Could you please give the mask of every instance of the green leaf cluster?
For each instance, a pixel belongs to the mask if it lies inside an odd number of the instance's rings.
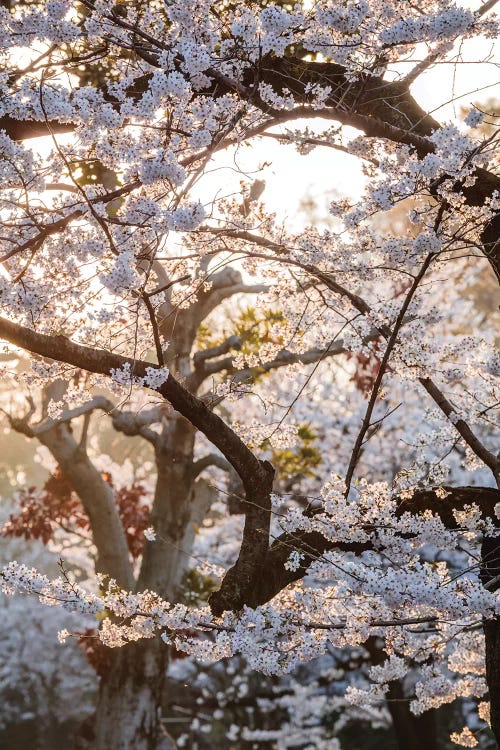
[[[301,424],[298,429],[299,445],[294,449],[285,449],[281,450],[273,449],[270,444],[269,439],[264,440],[261,444],[261,449],[266,450],[271,450],[271,456],[270,461],[276,468],[280,477],[285,478],[313,477],[315,468],[320,464],[322,459],[321,452],[314,443],[317,438],[315,431],[308,424]]]
[[[219,589],[220,583],[214,578],[207,575],[203,575],[195,569],[188,569],[185,573],[182,580],[182,602],[187,605],[196,605],[202,602],[206,602],[211,594]]]
[[[253,307],[247,307],[232,320],[231,330],[220,336],[215,335],[210,327],[203,324],[199,326],[197,334],[197,347],[201,350],[219,345],[227,337],[234,335],[238,336],[241,341],[240,351],[245,355],[257,355],[263,344],[270,343],[285,347],[286,342],[284,336],[277,331],[281,326],[285,328],[285,319],[282,311],[269,309],[260,311]]]

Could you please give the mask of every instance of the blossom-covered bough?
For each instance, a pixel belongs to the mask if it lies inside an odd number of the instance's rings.
[[[412,707],[418,712],[462,696],[490,695],[492,732],[500,739],[500,629],[497,618],[500,551],[497,546],[500,470],[493,429],[500,367],[492,330],[475,330],[464,279],[485,271],[500,280],[500,179],[494,170],[497,135],[491,115],[486,136],[475,130],[483,115],[473,108],[465,125],[442,125],[413,98],[409,87],[432,66],[451,59],[455,39],[496,36],[499,26],[491,1],[466,9],[445,0],[320,2],[316,4],[223,6],[206,1],[129,3],[49,1],[0,9],[0,39],[6,67],[0,78],[0,141],[1,217],[0,338],[37,356],[27,384],[44,383],[56,406],[33,425],[33,408],[25,418],[11,417],[11,426],[47,446],[80,497],[90,521],[103,593],[84,592],[64,577],[56,582],[14,563],[2,572],[7,591],[24,590],[80,612],[107,613],[98,632],[105,643],[123,648],[101,689],[95,747],[162,748],[157,709],[164,665],[158,632],[203,660],[242,653],[251,665],[268,673],[286,670],[335,646],[358,645],[377,635],[384,639],[388,661],[373,669],[370,697],[377,701],[416,664],[421,666]],[[297,145],[299,152],[320,144],[363,160],[368,178],[364,195],[355,206],[340,198],[331,205],[336,229],[288,231],[261,205],[256,181],[235,197],[206,195],[203,178],[224,151],[232,153],[263,135]],[[277,418],[279,432],[316,371],[331,379],[327,366],[335,356],[366,356],[377,357],[377,369],[343,439],[335,444],[325,427],[328,471],[312,505],[280,512],[275,493],[277,479],[261,428],[244,423],[253,386],[271,412],[281,400],[294,403]],[[71,433],[70,421],[100,408],[123,433],[143,436],[154,446],[158,480],[139,574],[134,573],[112,496]],[[210,612],[173,604],[190,526],[209,506],[197,476],[213,465],[238,478],[245,520],[238,557],[210,598]],[[479,471],[481,486],[446,482],[437,469],[425,473],[410,449],[395,472],[377,467],[377,451],[384,452],[385,400],[418,388],[423,398],[416,411],[430,409],[440,422],[439,438],[464,452],[466,465]],[[266,317],[220,339],[202,342],[203,325],[236,296],[257,295]],[[143,421],[88,393],[107,382],[125,397],[147,387],[172,407]],[[409,230],[402,233],[377,228],[376,217],[406,205]],[[482,626],[486,641],[486,680],[468,664]],[[326,415],[340,407],[334,384],[312,411]],[[62,392],[57,378],[71,378],[76,368],[90,374]],[[299,374],[295,385],[277,382],[272,373],[283,368]],[[338,125],[311,137],[307,124],[329,120]],[[269,326],[258,352],[248,343],[265,322]],[[196,431],[210,451],[194,462]],[[231,420],[217,409],[224,401],[234,402]],[[185,638],[186,629],[199,631],[208,637]],[[371,440],[382,435],[370,460]],[[43,146],[31,146],[30,139],[43,136]],[[463,743],[476,742],[464,729]],[[257,406],[249,417],[263,420]],[[429,434],[420,449],[433,447]],[[352,690],[352,701],[368,699]]]

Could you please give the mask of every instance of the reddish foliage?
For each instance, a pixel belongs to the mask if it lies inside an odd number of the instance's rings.
[[[347,354],[348,359],[354,359],[355,365],[355,371],[351,378],[359,390],[367,397],[372,389],[376,378],[380,370],[381,360],[378,353],[380,349],[380,341],[375,341],[370,348],[368,353],[360,352],[355,354],[351,353]]]
[[[67,481],[58,468],[48,479],[40,493],[33,486],[21,491],[19,501],[21,511],[17,514],[11,514],[8,521],[1,530],[2,536],[22,536],[26,539],[41,539],[45,545],[53,538],[57,526],[77,530],[84,530],[89,528],[89,522],[78,498]]]
[[[10,515],[9,520],[0,531],[1,536],[22,536],[26,539],[41,539],[44,544],[52,540],[58,526],[70,531],[79,532],[90,530],[89,520],[79,498],[58,468],[48,479],[40,492],[34,486],[20,492],[20,513]],[[128,487],[115,489],[110,474],[103,474],[104,480],[113,488],[115,500],[124,529],[130,553],[135,560],[142,552],[144,544],[144,531],[149,525],[149,507],[142,501],[146,494],[144,487],[135,483]]]
[[[150,525],[150,510],[148,506],[141,502],[146,493],[144,487],[140,485],[133,484],[131,487],[124,487],[115,491],[115,500],[117,504],[121,521],[125,531],[127,542],[131,555],[135,559],[142,553],[145,541],[144,530]]]
[[[107,646],[99,639],[97,630],[94,628],[86,628],[85,631],[76,633],[79,637],[77,643],[81,648],[89,665],[93,668],[100,678],[109,671],[112,665],[112,651],[114,650]]]

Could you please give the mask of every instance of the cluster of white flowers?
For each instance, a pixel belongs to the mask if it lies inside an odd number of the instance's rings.
[[[185,171],[177,162],[173,153],[167,150],[154,156],[153,158],[143,160],[140,165],[139,170],[139,178],[144,185],[149,185],[161,180],[165,180],[176,186],[181,185],[184,181],[186,176]]]
[[[3,594],[12,595],[19,593],[33,594],[38,596],[41,602],[49,606],[60,606],[70,611],[91,614],[97,614],[104,610],[103,601],[97,596],[85,591],[76,584],[68,582],[61,578],[50,581],[47,577],[41,574],[35,569],[14,561],[3,567],[0,575]]]
[[[137,270],[137,265],[135,256],[132,250],[127,250],[118,254],[114,259],[114,263],[107,272],[103,272],[99,275],[99,279],[104,287],[114,294],[122,294],[130,290],[135,289],[140,285],[141,278]]]
[[[205,217],[205,211],[203,206],[199,201],[188,205],[180,206],[173,211],[168,218],[168,222],[171,229],[177,231],[191,231],[196,229],[201,224]]]
[[[295,571],[299,569],[301,562],[305,555],[295,550],[290,553],[289,558],[284,566],[287,570],[291,571]]]
[[[328,28],[334,29],[342,34],[351,35],[358,31],[366,17],[370,14],[371,8],[367,0],[355,0],[355,2],[350,2],[340,5],[330,3],[320,4],[316,16],[318,22]]]
[[[464,122],[471,128],[476,128],[482,123],[484,119],[484,115],[481,111],[476,108],[472,108],[466,116]]]
[[[146,367],[146,374],[143,379],[143,383],[145,386],[154,390],[158,390],[167,380],[169,375],[169,370],[165,367]]]
[[[151,526],[144,530],[144,536],[147,540],[151,542],[156,540],[156,531],[153,529],[155,528]]]
[[[441,41],[453,38],[467,31],[472,25],[475,19],[474,14],[469,10],[456,6],[439,12],[415,18],[410,18],[398,21],[380,34],[381,41],[386,44],[398,44],[410,42],[418,42],[426,40],[433,41]]]
[[[110,374],[114,382],[121,386],[130,387],[131,385],[136,386],[144,386],[156,391],[167,381],[169,374],[168,368],[164,367],[146,367],[146,375],[142,378],[133,374],[133,370],[131,364],[127,362],[120,368],[111,368]]]

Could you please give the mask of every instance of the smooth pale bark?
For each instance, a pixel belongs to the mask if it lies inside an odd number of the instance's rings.
[[[152,589],[170,601],[176,595],[182,574],[189,560],[188,554],[190,550],[182,550],[183,540],[190,518],[194,501],[194,485],[192,473],[193,454],[195,431],[186,420],[174,418],[166,423],[155,447],[157,477],[154,500],[150,520],[158,539],[145,545],[140,573],[137,583],[137,590]]]
[[[193,460],[194,430],[185,420],[175,419],[168,422],[156,446],[156,458],[158,474],[151,520],[157,534],[157,539],[146,544],[136,590],[152,589],[171,602],[179,601],[181,578],[189,567],[191,551],[197,525],[203,521],[216,493],[203,479],[196,481],[192,470]],[[161,724],[161,709],[169,650],[159,638],[128,645],[111,653],[112,663],[101,680],[96,717],[93,750],[107,750],[111,748],[134,750],[166,750],[174,747]]]
[[[68,425],[63,423],[39,436],[40,442],[47,447],[58,463],[65,477],[78,495],[89,518],[93,541],[97,551],[96,571],[115,579],[118,585],[126,589],[133,588],[133,575],[124,530],[119,516],[112,489],[90,460],[84,448],[77,443]]]

